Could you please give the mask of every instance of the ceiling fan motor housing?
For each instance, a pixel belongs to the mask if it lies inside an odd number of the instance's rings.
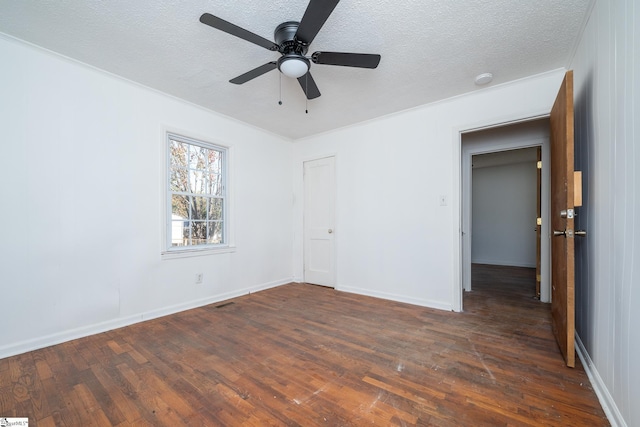
[[[299,22],[293,21],[287,21],[277,26],[274,32],[274,41],[279,47],[279,51],[282,55],[277,62],[277,68],[286,75],[292,77],[296,78],[307,73],[311,62],[304,56],[307,51],[308,45],[296,39],[296,34],[299,26]],[[291,63],[286,61],[292,60]]]
[[[284,55],[289,54],[305,55],[308,49],[308,45],[296,39],[295,36],[300,22],[292,21],[288,21],[278,25],[274,32],[274,41],[280,47],[279,51]]]

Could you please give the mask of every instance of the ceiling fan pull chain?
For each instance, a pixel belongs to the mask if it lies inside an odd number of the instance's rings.
[[[282,105],[282,75],[283,74],[279,73],[279,99],[278,104],[281,105]]]
[[[307,97],[308,89],[308,78],[309,74],[307,71],[307,73],[305,76],[305,113],[308,114],[308,95]]]

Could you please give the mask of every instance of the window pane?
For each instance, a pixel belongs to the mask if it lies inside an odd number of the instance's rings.
[[[188,225],[188,221],[174,219],[171,223],[171,246],[183,246],[188,244],[189,230]],[[175,219],[178,216],[174,216]]]
[[[206,175],[204,171],[198,170],[189,170],[189,184],[190,182],[189,191],[192,193],[199,194],[203,194],[207,193],[208,189],[207,188],[205,179]]]
[[[191,220],[207,220],[207,207],[208,197],[201,197],[193,196],[191,199]]]
[[[172,168],[170,172],[170,191],[179,192],[188,192],[187,170],[183,169],[176,169]]]
[[[179,218],[174,218],[177,219],[181,218],[185,219],[189,218],[189,207],[188,196],[176,195],[172,195],[171,199],[172,205],[172,220],[174,216]]]
[[[220,174],[209,174],[209,183],[208,181],[209,187],[208,192],[210,195],[217,196],[222,196],[222,175]]]
[[[223,199],[213,198],[210,199],[208,217],[207,219],[212,220],[223,220]]]
[[[205,148],[194,145],[190,145],[189,158],[189,169],[199,169],[203,170],[203,169],[207,168],[207,155],[210,150]]]
[[[186,168],[187,162],[188,144],[173,140],[171,140],[170,145],[170,162],[172,167],[181,167]]]
[[[209,166],[209,170],[214,173],[219,174],[222,172],[222,152],[214,150],[209,150],[208,154]]]
[[[184,239],[183,237],[184,244],[185,246],[191,244],[191,236],[192,226],[191,222],[187,220],[183,222],[183,233]]]
[[[223,222],[209,222],[208,233],[207,238],[208,236],[207,243],[210,244],[220,244],[224,242],[223,233]]]
[[[192,221],[191,240],[191,245],[198,245],[207,244],[207,222],[203,221]]]

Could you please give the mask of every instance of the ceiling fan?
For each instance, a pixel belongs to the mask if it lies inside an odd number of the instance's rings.
[[[381,56],[377,54],[371,54],[316,51],[309,57],[305,56],[311,43],[340,0],[311,0],[300,22],[292,21],[283,22],[277,26],[274,32],[274,42],[260,36],[211,14],[205,12],[200,18],[200,22],[219,30],[240,38],[272,51],[278,51],[281,55],[278,60],[269,62],[230,80],[233,84],[242,84],[277,68],[284,75],[297,79],[308,100],[321,96],[319,90],[310,73],[310,60],[316,64],[345,66],[374,69],[378,66]]]

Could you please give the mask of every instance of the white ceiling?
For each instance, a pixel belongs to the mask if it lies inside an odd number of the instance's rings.
[[[272,71],[240,86],[229,83],[230,79],[258,66],[278,58],[279,54],[216,30],[199,22],[200,14],[208,12],[271,40],[276,25],[287,20],[301,20],[309,0],[233,1],[196,0],[189,1],[147,0],[0,0],[0,31],[209,109],[292,139],[308,136],[479,89],[474,83],[474,76],[484,72],[493,72],[495,85],[558,68],[567,67],[593,0],[404,0],[341,0],[310,47],[309,53],[322,50],[381,54],[382,59],[378,68],[374,70],[312,64],[311,72],[323,96],[308,102],[309,113],[305,114],[305,97],[297,81],[282,76],[282,106],[278,105],[280,81],[279,71]]]

